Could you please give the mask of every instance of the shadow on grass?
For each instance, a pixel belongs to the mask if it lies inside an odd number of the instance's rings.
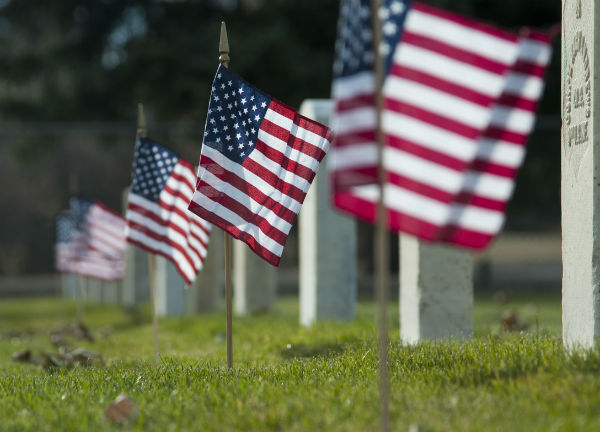
[[[342,354],[346,347],[346,343],[324,342],[313,344],[299,344],[287,347],[280,350],[280,355],[284,358],[288,359],[301,358],[312,358],[316,357],[327,358],[335,357]]]

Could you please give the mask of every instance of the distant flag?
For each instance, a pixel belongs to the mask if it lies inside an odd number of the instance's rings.
[[[195,176],[192,165],[165,147],[147,138],[137,137],[133,162],[132,185],[129,194],[126,216],[127,222],[127,241],[137,245],[152,253],[161,255],[172,261],[187,284],[191,284],[202,267],[206,257],[211,225],[188,211],[187,207],[194,190]]]
[[[380,49],[384,55],[385,71],[383,95],[382,129],[386,139],[383,162],[388,179],[385,189],[389,226],[394,231],[402,231],[430,241],[445,241],[473,247],[484,247],[480,241],[467,241],[459,235],[449,235],[449,227],[476,228],[494,234],[501,227],[496,216],[486,219],[480,209],[462,207],[460,197],[472,184],[474,167],[483,166],[475,161],[479,158],[481,143],[490,126],[508,113],[498,107],[512,82],[506,78],[515,65],[521,44],[519,38],[487,25],[425,5],[397,0],[385,0],[380,12],[382,19],[383,41]],[[378,161],[375,132],[374,82],[370,6],[367,0],[347,0],[341,6],[332,91],[335,102],[334,129],[336,137],[330,163],[334,188],[334,205],[372,223],[375,219],[375,209],[379,194],[376,175]]]
[[[122,279],[125,268],[125,221],[121,216],[109,209],[104,204],[97,202],[91,202],[73,197],[70,203],[71,207],[68,212],[64,212],[57,218],[57,238],[56,251],[57,269],[62,272],[70,272],[97,279],[110,281]]]
[[[328,128],[300,115],[293,109],[275,100],[248,84],[224,66],[219,66],[213,83],[205,129],[195,193],[189,205],[191,211],[243,241],[257,254],[273,265],[278,265],[289,231],[297,216],[306,194],[330,143],[330,132]]]

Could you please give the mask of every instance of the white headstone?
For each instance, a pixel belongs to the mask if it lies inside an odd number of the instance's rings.
[[[598,3],[591,0],[563,0],[562,35],[562,149],[561,166],[562,175],[561,186],[563,275],[562,296],[563,322],[563,343],[568,348],[589,348],[595,346],[595,341],[600,335],[600,147],[595,135],[594,124],[598,123],[600,111],[594,109],[594,95],[598,92],[599,76],[596,72],[596,61],[600,58],[595,43],[596,30],[600,29],[600,11]]]
[[[239,315],[245,315],[270,311],[274,305],[277,282],[277,268],[268,263],[253,252],[244,242],[233,239],[233,278],[234,300],[235,313]]]
[[[72,273],[62,273],[61,276],[62,293],[63,297],[68,298],[76,298],[78,294],[77,293],[78,290],[77,285],[77,275]]]
[[[185,282],[172,262],[159,255],[155,255],[154,260],[156,303],[156,311],[158,316],[179,316],[186,314],[186,302],[187,292],[184,288]]]
[[[224,252],[224,231],[214,226],[211,231],[207,256],[203,264],[203,268],[198,274],[196,279],[189,289],[189,294],[188,311],[192,313],[199,312],[207,312],[216,310],[219,306],[224,291],[225,279]]]
[[[121,293],[121,281],[112,281],[108,282],[102,282],[102,302],[109,304],[116,304],[120,303]]]
[[[139,247],[130,244],[127,248],[126,253],[126,260],[127,264],[122,283],[122,303],[126,306],[134,306],[150,300],[149,274],[148,265],[148,253]]]
[[[470,252],[443,245],[425,243],[414,237],[402,234],[400,238],[400,329],[402,343],[414,344],[424,340],[435,340],[453,338],[463,338],[472,336],[473,330],[472,310],[473,306],[473,260]]]
[[[349,320],[355,317],[357,288],[356,265],[357,242],[356,237],[356,222],[351,218],[334,211],[331,204],[330,187],[327,170],[327,157],[325,157],[304,201],[299,217],[299,279],[300,301],[300,324],[307,326],[318,320]],[[323,124],[329,125],[333,105],[330,100],[309,100],[304,101],[300,108],[300,113]]]
[[[87,289],[87,301],[93,303],[98,303],[102,302],[102,297],[103,285],[102,287],[103,282],[97,279],[91,278],[84,278],[87,279],[86,285]]]

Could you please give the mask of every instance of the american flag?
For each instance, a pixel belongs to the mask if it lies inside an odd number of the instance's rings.
[[[147,138],[137,137],[133,163],[132,185],[129,194],[126,216],[127,222],[127,241],[139,246],[152,253],[161,255],[172,261],[187,284],[191,284],[202,267],[206,256],[211,224],[188,212],[187,207],[194,190],[195,175],[192,165],[165,147]]]
[[[483,149],[482,141],[490,126],[521,115],[500,107],[509,86],[518,91],[517,81],[508,79],[523,45],[517,37],[490,26],[424,5],[396,0],[386,0],[379,12],[382,23],[383,39],[380,50],[384,58],[385,72],[383,91],[384,103],[382,127],[386,140],[383,163],[388,177],[385,192],[390,229],[406,232],[427,240],[444,241],[475,247],[485,246],[480,239],[465,240],[453,227],[474,231],[483,230],[492,236],[501,226],[497,219],[482,217],[481,207],[463,205],[465,192],[490,177],[472,174],[487,164],[475,163]],[[367,0],[347,0],[341,6],[332,91],[335,102],[334,129],[336,136],[331,160],[335,206],[368,221],[374,221],[379,192],[376,182],[377,150],[375,138],[374,78],[370,6]],[[494,185],[485,189],[497,194]]]
[[[109,209],[104,204],[97,202],[91,202],[77,198],[72,198],[70,202],[70,210],[60,215],[57,220],[57,236],[56,253],[57,269],[62,272],[70,272],[97,279],[111,281],[122,279],[125,268],[125,221],[121,216]]]
[[[196,189],[189,206],[190,210],[248,244],[254,252],[273,265],[278,265],[290,228],[294,222],[321,161],[329,147],[330,131],[324,126],[300,115],[293,109],[273,99],[250,85],[223,66],[219,66],[213,83],[205,129]]]

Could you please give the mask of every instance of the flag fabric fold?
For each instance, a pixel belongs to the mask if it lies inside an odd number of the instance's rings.
[[[388,178],[385,188],[385,202],[390,230],[412,234],[428,241],[441,241],[477,248],[484,247],[502,227],[504,208],[512,190],[517,168],[520,164],[525,141],[533,126],[535,105],[541,95],[543,72],[549,58],[549,43],[539,35],[518,37],[488,25],[425,5],[397,0],[385,0],[381,10],[383,40],[380,49],[385,61],[383,92],[382,130],[386,141],[383,164]],[[333,199],[335,207],[373,223],[379,194],[376,175],[378,162],[375,132],[374,83],[370,4],[367,0],[347,0],[341,4],[332,93],[335,104],[333,126],[336,137],[329,164],[334,188]],[[505,145],[506,128],[518,130],[520,142]],[[488,161],[487,157],[509,159],[510,168]],[[490,199],[494,200],[493,209],[489,209]]]
[[[258,90],[221,65],[218,69],[213,83],[206,123],[195,191],[188,207],[191,211],[246,243],[254,252],[273,265],[278,265],[286,240],[321,161],[328,149],[330,141],[330,129],[299,114],[293,109],[279,102]]]
[[[187,284],[191,284],[202,267],[207,254],[210,229],[210,224],[188,211],[187,207],[194,190],[195,175],[192,165],[162,145],[147,138],[137,137],[133,162],[132,185],[129,194],[126,214],[127,226],[126,233],[127,241],[155,254],[159,254],[172,261]]]

